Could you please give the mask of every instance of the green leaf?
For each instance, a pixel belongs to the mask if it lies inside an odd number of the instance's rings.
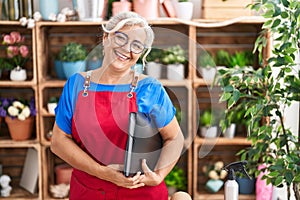
[[[223,93],[220,99],[220,101],[226,101],[231,97],[231,93],[230,93],[224,92],[226,93]]]
[[[286,7],[289,7],[289,2],[286,0],[281,0],[282,4]]]
[[[240,98],[240,91],[238,90],[234,90],[233,93],[233,98],[236,103]]]
[[[285,173],[285,178],[288,185],[291,185],[292,182],[294,177],[292,172],[288,171]]]
[[[275,28],[276,27],[281,23],[281,19],[276,19],[273,23],[271,27],[271,28]]]
[[[283,180],[283,176],[278,176],[275,180],[274,185],[276,186],[280,186],[278,185],[282,184]]]
[[[280,173],[277,171],[272,171],[274,172],[270,172],[268,175],[268,176],[273,177],[277,177]]]
[[[281,13],[281,17],[284,19],[288,18],[289,16],[288,12],[285,12],[285,11]]]

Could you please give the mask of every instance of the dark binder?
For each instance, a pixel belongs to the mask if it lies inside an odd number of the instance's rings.
[[[157,128],[152,124],[150,124],[149,120],[141,113],[129,113],[128,137],[124,163],[124,175],[129,176],[133,175],[140,171],[143,172],[141,165],[143,159],[146,159],[148,167],[152,170],[154,170],[160,155],[163,145],[163,141],[161,136]]]

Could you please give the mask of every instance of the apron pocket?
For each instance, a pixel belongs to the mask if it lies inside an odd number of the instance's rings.
[[[69,199],[72,200],[105,200],[105,195],[106,197],[105,191],[101,189],[98,190],[90,188],[84,185],[73,175],[72,175],[71,179],[70,195]]]

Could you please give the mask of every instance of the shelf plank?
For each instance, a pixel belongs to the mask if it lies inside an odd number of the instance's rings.
[[[0,81],[0,87],[36,87],[36,83],[33,81],[12,81],[8,80],[6,81]]]
[[[220,137],[216,138],[204,138],[196,137],[194,141],[196,143],[202,145],[213,145],[211,144],[220,145],[251,145],[251,141],[248,141],[247,138],[241,137],[236,137],[231,139],[229,138]]]
[[[1,139],[0,142],[0,148],[17,148],[28,147],[32,147],[39,148],[39,142],[36,140],[32,140],[18,141],[14,141],[10,139]]]

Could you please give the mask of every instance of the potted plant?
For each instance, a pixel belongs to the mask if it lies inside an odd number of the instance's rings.
[[[24,44],[25,40],[25,37],[20,34],[19,32],[13,31],[9,33],[11,34],[5,34],[3,37],[3,41],[1,42],[5,45],[7,45],[6,50],[7,58],[2,60],[1,62],[5,63],[3,66],[8,69],[12,69],[10,73],[10,79],[13,81],[22,81],[26,80],[27,76],[26,70],[24,69],[23,68],[29,58],[29,52],[28,47]]]
[[[193,3],[188,1],[189,0],[178,0],[178,1],[175,6],[176,14],[177,18],[188,20],[191,20],[193,15]]]
[[[218,50],[215,55],[213,59],[214,59],[215,63],[216,66],[225,67],[229,67],[230,65],[230,55],[228,51],[221,49],[222,50]]]
[[[205,110],[204,112],[200,114],[200,119],[199,117],[200,124],[201,130],[200,128],[201,135],[202,137],[207,138],[213,138],[217,137],[218,133],[218,127],[216,121],[217,121],[215,116],[212,112],[211,110]]]
[[[182,191],[186,191],[187,179],[185,174],[183,170],[177,166],[175,166],[165,178],[164,180],[168,188],[168,192],[170,196],[175,193],[175,192],[180,190]]]
[[[150,53],[147,56],[146,61],[147,59],[146,70],[147,74],[152,77],[159,79],[161,78],[161,63],[162,49],[156,48],[152,48]]]
[[[81,44],[75,42],[71,42],[63,46],[59,53],[58,57],[61,62],[62,60],[62,67],[66,78],[68,78],[74,74],[78,72],[82,72],[86,70],[86,62],[85,60],[87,56],[87,51],[85,47]]]
[[[6,100],[4,108],[5,114],[5,121],[8,127],[10,135],[11,135],[12,139],[18,141],[22,140],[26,140],[30,138],[32,134],[33,127],[34,121],[34,116],[36,115],[35,102],[33,97],[30,101],[24,99],[20,99],[10,98]]]
[[[224,183],[224,181],[223,181],[226,177],[227,176],[227,172],[221,168],[225,167],[223,161],[217,161],[215,162],[211,162],[206,165],[205,164],[202,168],[202,171],[204,174],[208,179],[208,180],[205,185],[206,190],[207,190],[212,193],[215,193],[219,191],[222,187]]]
[[[176,46],[172,46],[164,50],[162,56],[161,60],[163,64],[167,65],[167,78],[170,80],[183,80],[184,78],[184,65],[186,62],[186,51],[179,45],[174,45]]]
[[[55,114],[55,109],[59,100],[59,99],[60,98],[53,96],[49,98],[47,105],[48,112],[51,114]]]
[[[250,51],[238,51],[231,55],[230,54],[229,60],[228,67],[232,67],[230,68],[236,67],[253,66],[254,60],[254,54]]]
[[[98,45],[90,51],[87,56],[87,70],[93,70],[98,68],[101,67],[103,59],[103,47],[100,45]]]
[[[208,82],[212,82],[214,80],[216,73],[216,65],[214,61],[214,59],[211,53],[205,51],[201,51],[201,52],[198,57],[198,63],[199,71],[203,79]]]

